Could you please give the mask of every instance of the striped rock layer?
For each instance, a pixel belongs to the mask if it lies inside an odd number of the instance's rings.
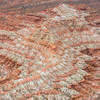
[[[0,100],[100,100],[100,28],[89,24],[89,22],[85,18],[90,15],[89,12],[81,11],[77,10],[71,6],[63,4],[58,6],[54,8],[50,8],[46,10],[39,13],[34,14],[28,13],[26,19],[20,19],[19,24],[25,26],[14,30],[7,28],[0,27]]]

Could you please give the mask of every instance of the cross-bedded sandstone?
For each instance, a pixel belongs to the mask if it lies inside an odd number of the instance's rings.
[[[48,100],[48,99],[52,100],[56,99],[57,100],[95,100],[99,98],[100,94],[100,81],[99,77],[100,69],[100,28],[95,26],[91,26],[86,19],[87,16],[90,16],[90,13],[83,10],[78,10],[74,8],[74,7],[70,5],[63,4],[56,7],[50,8],[35,14],[31,13],[27,13],[27,14],[22,16],[18,14],[15,15],[15,19],[16,17],[18,22],[13,21],[14,16],[10,13],[6,19],[10,23],[6,26],[8,27],[0,26],[0,68],[1,66],[0,73],[0,99],[3,100],[34,100],[38,99],[43,100]],[[8,26],[9,24],[13,26],[13,28]],[[1,19],[4,17],[3,13]]]

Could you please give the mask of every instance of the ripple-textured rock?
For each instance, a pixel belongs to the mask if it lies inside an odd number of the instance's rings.
[[[100,74],[99,76],[100,70],[100,28],[95,26],[91,26],[86,19],[87,16],[91,16],[89,12],[78,10],[74,7],[70,5],[63,4],[57,6],[53,8],[50,8],[35,14],[31,13],[27,13],[27,14],[22,16],[18,14],[14,15],[11,13],[6,17],[4,19],[4,14],[1,15],[4,20],[8,21],[8,25],[4,24],[4,26],[0,25],[0,100],[36,100],[38,99],[43,100],[51,99],[49,100],[55,100],[53,99],[60,100],[95,100],[99,98],[100,94]],[[15,22],[14,18],[17,20]]]

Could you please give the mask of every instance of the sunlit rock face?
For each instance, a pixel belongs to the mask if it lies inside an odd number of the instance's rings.
[[[100,28],[95,25],[90,25],[89,19],[85,19],[91,15],[90,13],[83,10],[78,10],[74,8],[76,7],[69,5],[63,4],[57,6],[53,8],[50,8],[35,14],[31,13],[27,13],[24,15],[10,13],[5,17],[5,13],[1,13],[0,30],[0,99],[3,100],[60,100],[99,100],[100,96]]]

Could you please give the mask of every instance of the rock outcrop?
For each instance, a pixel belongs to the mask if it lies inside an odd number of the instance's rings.
[[[81,9],[77,9],[71,5],[63,4],[55,7],[47,9],[37,13],[27,13],[24,15],[11,13],[10,11],[6,17],[5,13],[1,13],[0,18],[0,100],[99,100],[100,96],[100,27],[96,24],[100,24],[99,17],[95,19],[90,17],[92,13],[85,11],[84,5]],[[95,25],[91,25],[91,23],[95,23]]]

